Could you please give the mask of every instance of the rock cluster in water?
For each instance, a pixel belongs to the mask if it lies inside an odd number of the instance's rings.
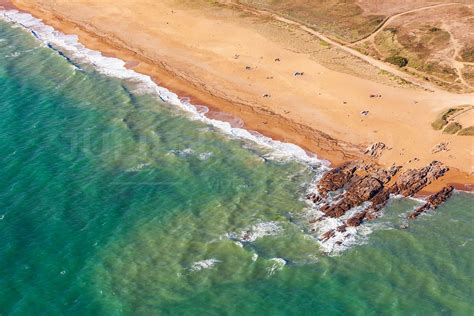
[[[443,189],[436,193],[432,195],[428,198],[426,203],[418,208],[407,217],[410,219],[414,219],[420,215],[424,212],[435,209],[444,202],[451,196],[454,189],[455,188],[451,186],[447,186],[443,188]]]
[[[378,217],[382,209],[388,201],[391,194],[409,197],[417,193],[433,181],[444,175],[450,169],[437,160],[422,168],[416,169],[411,169],[399,174],[401,167],[395,165],[387,170],[373,163],[368,163],[361,161],[353,161],[331,170],[324,175],[317,185],[317,192],[309,194],[307,198],[319,206],[325,217],[339,218],[355,207],[367,202],[369,206],[358,212],[348,219],[336,231],[344,232],[347,227],[355,227],[361,225],[364,220],[372,220]],[[449,186],[429,197],[426,204],[415,211],[409,218],[415,218],[420,214],[430,209],[434,209],[448,198],[454,189]],[[335,236],[335,230],[332,229],[322,235],[322,240],[327,240]]]

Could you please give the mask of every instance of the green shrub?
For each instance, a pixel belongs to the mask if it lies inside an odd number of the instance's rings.
[[[470,127],[465,128],[461,130],[458,134],[460,136],[474,136],[474,126],[470,126]]]
[[[441,118],[437,118],[434,122],[431,123],[431,126],[436,130],[441,130],[447,123],[447,121]]]
[[[462,125],[456,122],[450,122],[443,131],[443,133],[448,134],[455,134],[462,129]]]
[[[400,56],[391,56],[387,58],[386,57],[385,61],[398,66],[401,68],[406,66],[408,63],[408,59],[404,57]]]
[[[437,118],[431,125],[435,130],[441,130],[448,122],[448,118],[455,113],[463,109],[462,107],[457,107],[455,108],[450,108],[444,112],[441,113]]]

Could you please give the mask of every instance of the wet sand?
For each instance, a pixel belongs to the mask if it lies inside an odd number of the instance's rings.
[[[0,8],[9,9],[16,9],[16,7],[12,4],[10,0],[0,0]]]

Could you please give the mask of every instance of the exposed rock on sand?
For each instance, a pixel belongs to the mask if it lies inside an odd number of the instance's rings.
[[[435,145],[432,149],[432,153],[444,152],[449,150],[448,147],[448,143],[446,142],[442,142],[440,143]]]
[[[345,186],[349,182],[357,168],[357,165],[354,163],[347,163],[339,167],[333,169],[325,174],[318,184],[318,190],[321,197],[326,197],[328,192],[337,190]]]
[[[443,189],[436,193],[432,195],[427,199],[427,203],[420,207],[419,207],[412,213],[407,217],[410,219],[414,219],[423,213],[427,211],[436,209],[438,206],[444,202],[451,196],[454,189],[452,186],[447,186],[443,188]]]
[[[339,194],[336,198],[338,202],[332,204],[326,199],[321,207],[322,212],[331,217],[339,217],[343,215],[352,208],[360,205],[364,202],[374,199],[378,201],[385,186],[400,169],[397,167],[393,167],[387,170],[379,167],[374,164],[367,164],[363,162],[355,161],[334,169],[325,174],[318,184],[318,190],[321,198],[313,197],[313,200],[323,200],[327,197],[329,192],[344,188],[346,192]]]
[[[339,217],[345,214],[349,210],[354,207],[361,205],[362,203],[371,199],[379,192],[383,189],[383,183],[379,179],[369,176],[359,177],[361,176],[356,176],[351,183],[348,184],[347,190],[341,197],[340,201],[332,205],[328,204],[323,205],[321,209],[327,216],[334,217]]]
[[[448,167],[444,166],[440,161],[434,161],[427,166],[419,169],[410,169],[400,175],[395,184],[391,187],[390,192],[394,194],[400,194],[404,196],[412,196],[434,180],[444,175],[449,169]]]
[[[338,218],[343,216],[350,210],[358,206],[362,208],[346,220],[341,226],[328,230],[321,235],[320,240],[324,242],[336,236],[336,232],[345,232],[346,228],[360,226],[364,220],[372,220],[380,215],[380,211],[387,203],[391,194],[409,197],[417,193],[433,181],[443,176],[449,169],[440,162],[434,161],[424,167],[417,169],[409,169],[402,173],[395,179],[401,167],[395,165],[388,169],[384,169],[377,165],[360,161],[354,161],[331,170],[324,175],[317,185],[317,193],[312,193],[307,196],[325,215],[315,221],[320,221],[325,218]],[[447,187],[430,197],[427,204],[416,211],[410,218],[414,218],[420,213],[428,209],[434,208],[450,197],[453,187]],[[369,202],[368,206],[363,206],[364,202]]]
[[[374,143],[369,146],[364,153],[365,154],[375,158],[379,158],[383,153],[386,148],[386,146],[385,144],[381,142],[376,142],[378,143]]]

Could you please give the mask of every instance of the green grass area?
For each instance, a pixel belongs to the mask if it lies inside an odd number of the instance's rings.
[[[441,130],[447,123],[448,125],[448,118],[455,113],[463,109],[463,107],[456,107],[454,108],[450,108],[439,115],[437,118],[431,125],[435,130]]]
[[[398,56],[391,56],[385,59],[385,61],[395,65],[401,68],[406,66],[408,64],[408,60],[406,57],[400,56],[396,55]]]

